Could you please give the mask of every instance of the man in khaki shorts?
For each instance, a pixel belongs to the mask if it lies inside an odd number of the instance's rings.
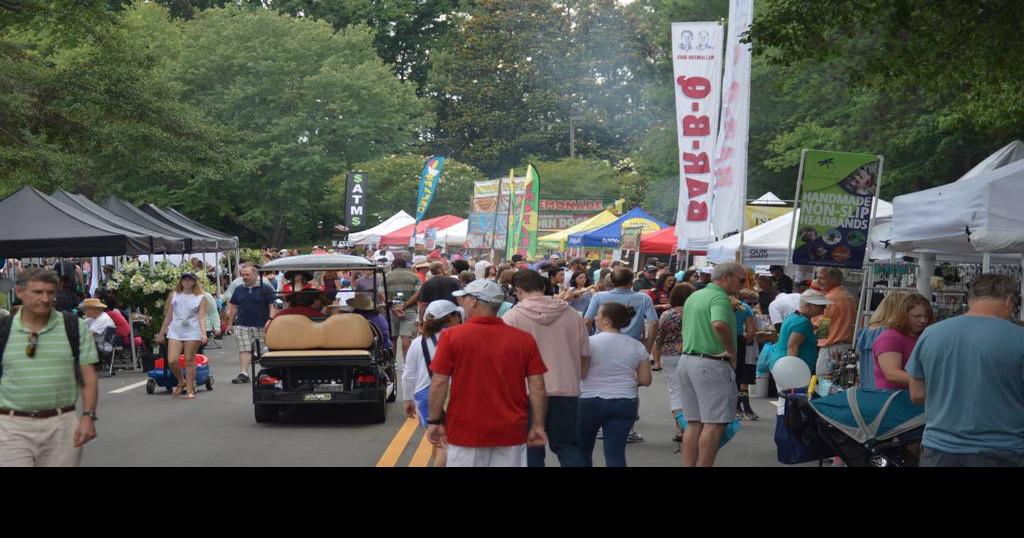
[[[57,274],[49,269],[34,268],[20,274],[16,292],[23,305],[17,314],[0,321],[0,340],[7,340],[0,350],[3,368],[0,379],[0,467],[24,466],[29,467],[72,467],[80,465],[82,447],[96,436],[95,422],[98,393],[97,377],[94,365],[99,361],[92,335],[83,321],[53,309],[58,283]],[[75,411],[79,392],[82,396],[83,407],[81,416]],[[78,351],[78,362],[75,364],[75,347]]]
[[[274,311],[273,304],[276,298],[275,290],[268,284],[259,282],[257,270],[249,265],[242,269],[243,284],[236,288],[230,299],[228,311],[228,329],[235,335],[239,353],[240,373],[231,383],[236,384],[249,383],[248,369],[252,358],[252,342],[258,340],[261,344],[265,342],[264,327]]]
[[[736,263],[725,263],[714,267],[709,285],[689,296],[684,306],[683,319],[683,354],[678,367],[682,408],[687,424],[683,437],[683,467],[712,467],[726,426],[734,419],[738,399],[735,374],[736,350],[736,317],[729,297],[743,288],[747,274],[745,267]]]
[[[393,324],[392,331],[393,349],[397,350],[398,341],[401,337],[403,354],[407,350],[417,330],[416,325],[418,314],[416,306],[418,301],[418,292],[421,284],[417,275],[408,269],[408,261],[400,257],[392,261],[392,269],[385,277],[390,300],[394,306],[392,318]],[[394,303],[400,299],[401,304]],[[399,292],[402,296],[398,297]]]

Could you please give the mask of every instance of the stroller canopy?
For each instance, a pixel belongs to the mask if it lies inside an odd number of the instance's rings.
[[[925,421],[924,405],[915,405],[910,401],[909,392],[905,390],[894,391],[867,389],[853,387],[846,391],[811,401],[810,405],[821,418],[861,444],[871,441],[884,441],[924,425]]]

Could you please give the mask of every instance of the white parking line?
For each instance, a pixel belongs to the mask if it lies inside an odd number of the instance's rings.
[[[141,381],[109,392],[108,394],[114,394],[123,393],[142,386],[146,385],[147,381]]]

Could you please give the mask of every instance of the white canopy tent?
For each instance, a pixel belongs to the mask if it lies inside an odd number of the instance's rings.
[[[1005,253],[1024,253],[1024,142],[1015,141],[1000,149],[953,183],[897,197],[894,201],[896,209],[893,225],[893,247],[900,251],[933,252],[956,254]]]
[[[464,219],[458,223],[451,226],[437,231],[436,244],[451,247],[461,247],[466,243],[468,232],[468,225],[469,221]],[[417,234],[417,242],[422,243],[424,238],[424,234]]]
[[[776,195],[770,191],[753,201],[749,202],[750,205],[768,205],[783,206],[788,204]]]
[[[743,239],[744,254],[743,263],[750,265],[786,265],[789,248],[787,244],[790,238],[794,212],[790,211],[784,215],[745,231]],[[707,261],[714,263],[734,262],[740,247],[740,235],[737,234],[708,245]],[[877,200],[877,219],[891,218],[893,214],[893,205],[883,200]],[[799,219],[799,209],[796,209],[797,217]]]
[[[349,241],[357,245],[371,245],[379,243],[381,237],[414,223],[415,219],[403,210],[402,210],[391,217],[374,227],[360,232],[353,233],[349,235]]]

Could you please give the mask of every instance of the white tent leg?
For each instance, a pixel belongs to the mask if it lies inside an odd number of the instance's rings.
[[[983,274],[989,273],[991,269],[991,253],[987,252],[983,254],[982,271]]]
[[[917,286],[917,292],[931,301],[933,290],[931,284],[931,277],[934,273],[936,258],[936,254],[923,254],[920,259]]]

